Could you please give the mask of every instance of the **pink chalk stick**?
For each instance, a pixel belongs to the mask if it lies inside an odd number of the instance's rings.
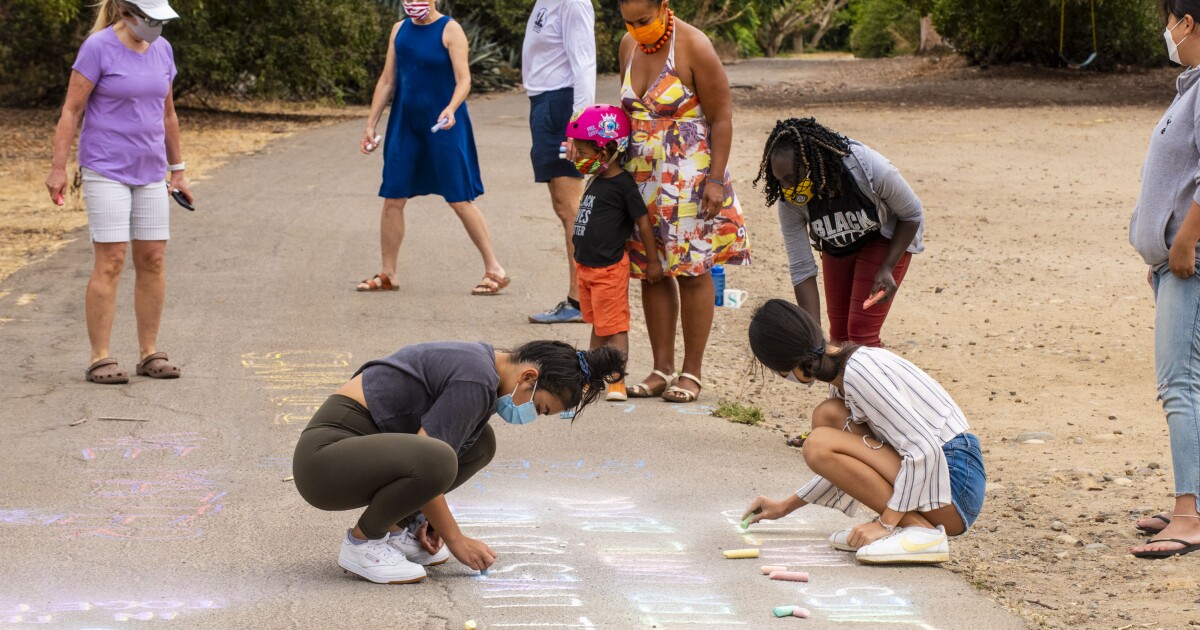
[[[795,607],[792,612],[792,616],[803,618],[809,618],[811,613],[806,608]]]
[[[774,571],[769,574],[770,579],[774,580],[778,580],[802,582],[809,582],[809,574],[804,572]]]
[[[775,572],[786,571],[788,567],[782,566],[765,565],[767,566],[761,566],[760,569],[763,575],[770,575]]]

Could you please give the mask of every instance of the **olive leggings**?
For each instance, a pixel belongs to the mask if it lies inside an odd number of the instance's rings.
[[[381,433],[365,407],[348,397],[333,394],[320,408],[300,436],[293,459],[294,482],[301,496],[311,505],[321,510],[338,511],[366,507],[357,524],[369,539],[382,539],[394,525],[405,526],[429,501],[458,487],[489,463],[495,454],[496,442],[493,430],[486,424],[477,441],[459,458],[451,447],[438,439],[411,434]]]

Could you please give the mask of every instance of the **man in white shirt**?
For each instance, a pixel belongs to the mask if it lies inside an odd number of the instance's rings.
[[[567,262],[570,282],[567,298],[548,311],[530,316],[530,322],[547,324],[583,321],[578,299],[573,256],[572,231],[583,190],[582,176],[570,161],[560,157],[560,146],[566,141],[565,130],[573,112],[593,104],[595,100],[596,64],[594,11],[590,0],[537,0],[529,19],[523,46],[523,84],[531,100],[530,121],[532,140],[531,158],[536,182],[548,184],[554,211],[562,222],[567,251]]]

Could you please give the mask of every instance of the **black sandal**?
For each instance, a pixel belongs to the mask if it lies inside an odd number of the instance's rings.
[[[1183,545],[1182,549],[1155,551],[1145,551],[1131,554],[1135,557],[1149,559],[1164,559],[1189,554],[1196,551],[1200,551],[1200,543],[1195,544],[1179,539],[1151,539],[1145,544],[1151,544],[1165,542],[1177,543]]]
[[[1141,526],[1137,526],[1137,528],[1141,533],[1152,536],[1162,531],[1171,523],[1171,519],[1165,517],[1160,514],[1157,514],[1149,518],[1161,520],[1164,524],[1164,528],[1152,528]]]

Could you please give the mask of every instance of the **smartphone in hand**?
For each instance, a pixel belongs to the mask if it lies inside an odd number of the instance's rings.
[[[178,189],[172,189],[171,194],[172,198],[182,207],[190,211],[196,211],[193,205],[182,191]]]

